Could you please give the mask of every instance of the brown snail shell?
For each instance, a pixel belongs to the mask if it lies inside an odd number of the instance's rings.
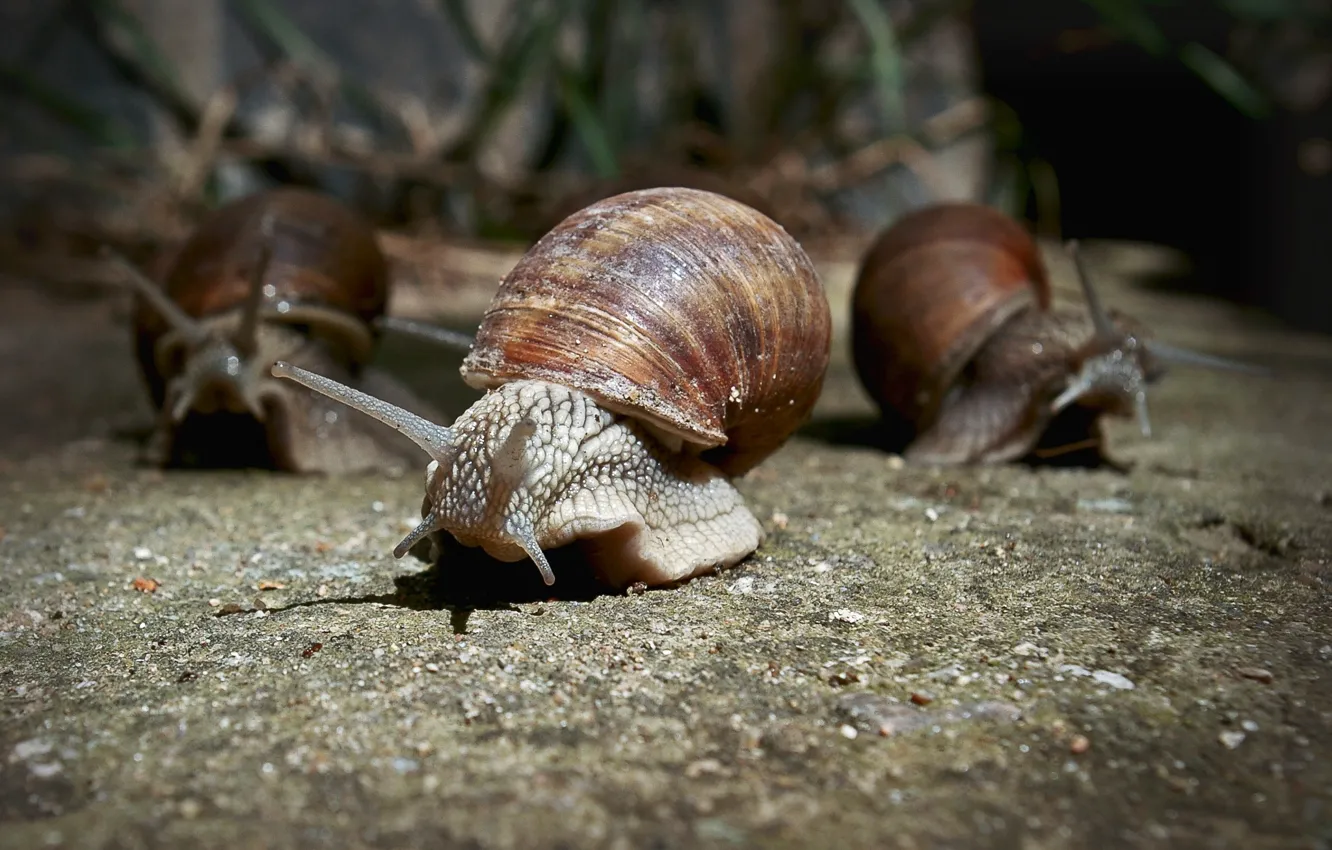
[[[799,245],[773,220],[726,196],[700,190],[675,188],[633,191],[605,199],[569,216],[535,245],[505,277],[478,330],[476,344],[461,368],[466,383],[483,390],[514,379],[537,379],[580,389],[611,410],[632,416],[704,453],[704,458],[729,475],[743,474],[781,445],[809,415],[819,395],[829,359],[832,329],[828,304],[815,269]]]
[[[441,426],[306,370],[279,362],[273,372],[347,403],[408,435],[430,455],[422,522],[394,551],[400,557],[428,533],[445,532],[506,562],[531,557],[548,585],[555,579],[543,550],[580,542],[593,569],[610,584],[668,584],[738,562],[762,543],[763,530],[729,479],[749,470],[788,439],[814,408],[830,356],[831,316],[821,282],[805,252],[779,225],[746,205],[715,193],[678,187],[635,191],[606,198],[566,218],[530,249],[501,283],[461,370],[465,381],[486,393],[449,427]]]

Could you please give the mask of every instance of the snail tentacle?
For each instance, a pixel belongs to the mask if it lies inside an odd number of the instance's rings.
[[[160,285],[152,280],[126,258],[108,246],[104,246],[101,254],[120,269],[129,285],[134,288],[187,344],[196,345],[208,339],[211,334],[206,325],[190,316],[174,301],[167,294]]]
[[[440,520],[438,510],[431,510],[424,515],[422,520],[393,550],[394,557],[399,560],[406,555],[420,540],[438,529]],[[427,473],[428,478],[432,473],[435,465],[433,461]]]
[[[1114,338],[1120,335],[1099,297],[1099,294],[1091,281],[1091,277],[1077,240],[1068,240],[1065,244],[1066,251],[1073,260],[1081,289],[1088,306],[1088,310],[1097,334],[1106,338]]]
[[[503,527],[503,532],[524,551],[537,567],[542,576],[544,583],[548,586],[555,584],[555,576],[538,540],[532,520],[525,512],[513,512],[508,518]]]
[[[473,335],[426,323],[399,317],[383,316],[376,319],[373,324],[380,329],[394,332],[439,344],[446,347],[468,352],[476,341]]]
[[[413,441],[436,462],[443,464],[451,462],[455,438],[453,429],[435,423],[341,383],[280,360],[272,366],[271,373],[275,377],[289,379],[362,412],[393,428]]]
[[[270,209],[263,214],[260,224],[260,231],[262,238],[254,265],[250,271],[250,286],[242,306],[240,327],[235,337],[237,351],[245,357],[252,356],[258,346],[258,335],[261,310],[264,299],[264,282],[272,257],[272,240],[275,224],[275,213]]]

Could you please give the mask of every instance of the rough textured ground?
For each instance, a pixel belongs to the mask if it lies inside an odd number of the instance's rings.
[[[1152,396],[1157,435],[1146,441],[1128,423],[1112,427],[1113,454],[1129,471],[1008,467],[974,470],[912,469],[862,439],[870,413],[839,351],[825,398],[810,429],[740,484],[772,534],[743,566],[678,588],[637,595],[530,601],[535,570],[462,561],[442,575],[389,553],[420,508],[419,476],[326,481],[252,472],[166,473],[135,466],[135,438],[150,422],[124,330],[125,305],[11,288],[0,291],[0,576],[0,847],[1009,847],[1328,847],[1332,842],[1332,436],[1332,341],[1295,337],[1209,302],[1114,286],[1106,300],[1150,317],[1166,338],[1278,366],[1277,379],[1177,371]],[[468,401],[446,356],[440,373],[414,366],[411,377],[456,413]],[[513,601],[469,608],[464,601],[508,588]],[[397,344],[388,357],[407,361],[424,352]],[[836,301],[846,281],[829,273]]]

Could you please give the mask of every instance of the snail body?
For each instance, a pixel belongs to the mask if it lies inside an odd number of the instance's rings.
[[[388,376],[367,367],[379,341],[376,320],[384,314],[389,292],[388,266],[371,225],[335,199],[311,190],[284,188],[247,195],[211,211],[187,239],[162,260],[156,281],[125,265],[136,292],[133,333],[139,367],[159,414],[151,445],[159,463],[212,463],[219,458],[260,457],[262,463],[293,472],[356,473],[405,464],[411,444],[383,431],[371,421],[304,388],[273,379],[269,368],[278,359],[303,365],[411,403],[417,403],[409,391]]]
[[[910,437],[902,456],[910,462],[937,464],[995,463],[1019,459],[1036,451],[1058,452],[1061,447],[1099,446],[1101,416],[1137,416],[1145,434],[1150,434],[1145,388],[1165,372],[1142,325],[1130,317],[1103,309],[1075,252],[1087,308],[1053,307],[1048,274],[1034,240],[1021,225],[1001,212],[978,204],[953,202],[924,207],[902,217],[876,240],[863,260],[853,293],[851,334],[854,365],[863,387],[890,421],[902,423]]]
[[[555,581],[543,551],[579,541],[595,571],[611,585],[671,583],[742,560],[761,544],[763,531],[732,482],[784,444],[813,411],[830,357],[831,317],[821,281],[803,250],[778,224],[744,204],[714,193],[679,187],[632,191],[601,200],[567,217],[535,244],[502,280],[461,369],[464,381],[485,394],[448,428],[306,371],[278,363],[274,371],[363,410],[413,438],[430,456],[421,524],[394,550],[398,558],[426,534],[444,531],[504,562],[531,557],[548,585]]]

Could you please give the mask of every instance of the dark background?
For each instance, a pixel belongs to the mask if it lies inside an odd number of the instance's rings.
[[[1332,175],[1305,172],[1299,164],[1299,148],[1307,139],[1332,139],[1332,100],[1305,114],[1280,111],[1259,120],[1249,118],[1173,57],[1157,58],[1131,44],[1113,44],[1072,52],[1058,49],[1061,33],[1095,27],[1098,17],[1086,4],[1041,0],[1022,3],[1022,14],[1004,0],[979,0],[973,17],[987,90],[1021,114],[1028,148],[1049,160],[1059,177],[1063,229],[1066,237],[1101,237],[1158,242],[1178,247],[1190,253],[1198,269],[1192,278],[1174,283],[1268,309],[1295,326],[1332,333]],[[1227,44],[1227,21],[1211,3],[1173,4],[1162,17],[1163,28],[1181,38],[1196,39],[1221,52]]]
[[[1298,328],[1332,333],[1332,169],[1308,152],[1332,157],[1332,3],[1327,0],[1023,0],[933,0],[721,0],[701,2],[582,0],[518,3],[505,13],[485,59],[471,54],[454,15],[460,7],[479,17],[495,4],[356,0],[239,0],[218,4],[216,43],[227,80],[262,62],[328,63],[377,90],[411,89],[431,103],[468,113],[474,129],[433,155],[454,177],[353,180],[354,169],[285,156],[250,157],[253,179],[308,182],[355,194],[389,225],[406,225],[422,210],[452,236],[534,238],[571,202],[623,187],[601,170],[558,80],[573,81],[599,118],[624,182],[703,182],[765,207],[803,240],[857,226],[873,230],[929,197],[909,174],[880,174],[824,195],[784,184],[792,158],[811,166],[846,156],[877,138],[914,130],[885,118],[876,99],[872,23],[876,14],[891,22],[906,64],[909,121],[921,121],[970,95],[985,94],[1005,109],[1016,132],[992,128],[993,154],[1020,175],[1008,195],[974,194],[1023,217],[1049,236],[1138,240],[1182,248],[1194,260],[1194,274],[1164,282],[1252,305]],[[150,113],[187,138],[197,130],[203,94],[192,103],[176,86],[191,70],[156,77],[125,20],[168,7],[162,0],[44,3],[9,0],[0,6],[1,151],[9,155],[52,152],[75,163],[127,134],[142,142],[151,132]],[[1193,41],[1234,64],[1258,99],[1230,96],[1180,60],[1180,49]],[[538,38],[502,40],[503,32],[537,33],[541,15],[555,15],[585,38],[560,69],[545,62]],[[477,158],[516,134],[533,137],[515,161],[523,179],[500,186],[478,174]],[[30,178],[5,185],[9,229],[30,235],[32,199],[56,197],[55,188]],[[971,91],[940,79],[958,42],[926,37],[938,19],[952,21],[975,72]],[[502,115],[533,85],[544,93],[528,126],[514,127],[478,119],[487,97]],[[377,151],[404,151],[403,129],[341,104],[334,110],[370,128]],[[1054,211],[1023,180],[1037,163],[1057,177],[1058,203]],[[1281,91],[1311,73],[1324,94],[1292,106]],[[666,92],[657,103],[622,81],[646,73]],[[228,140],[253,132],[254,104],[245,97]],[[179,49],[171,24],[150,19],[144,29]],[[750,52],[769,65],[742,79],[734,70]],[[1257,34],[1258,47],[1236,47],[1245,28]],[[198,201],[219,201],[216,179]],[[142,167],[136,180],[164,182]],[[10,242],[26,252],[33,241],[26,236]]]

